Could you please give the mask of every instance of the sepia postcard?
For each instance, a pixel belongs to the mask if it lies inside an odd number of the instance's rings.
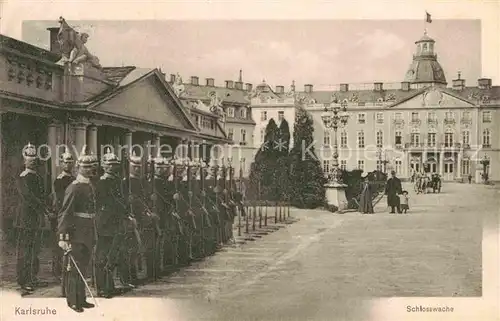
[[[500,320],[500,39],[498,35],[500,4],[494,1],[288,1],[136,1],[6,1],[0,8],[0,320],[317,321]]]

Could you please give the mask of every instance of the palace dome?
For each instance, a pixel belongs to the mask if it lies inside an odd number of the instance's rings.
[[[447,83],[443,69],[437,59],[437,56],[434,52],[434,43],[436,42],[425,33],[422,38],[415,42],[416,46],[416,52],[413,56],[413,60],[405,76],[405,81],[409,82],[412,84],[419,84],[428,85],[439,84],[446,85]]]

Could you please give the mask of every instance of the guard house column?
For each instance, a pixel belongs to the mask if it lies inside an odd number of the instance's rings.
[[[94,155],[98,155],[98,129],[96,125],[92,124],[93,125],[88,126],[88,144],[89,149]]]
[[[3,188],[4,184],[3,179],[3,139],[0,139],[0,217],[2,220],[4,216],[3,199]],[[2,126],[3,118],[3,113],[5,112],[0,111],[0,137],[4,138]]]
[[[75,146],[77,153],[76,158],[78,158],[79,157],[82,150],[83,146],[87,144],[87,128],[88,124],[84,121],[79,121],[81,122],[74,123],[73,126],[75,133]]]
[[[48,137],[47,139],[51,157],[50,160],[50,166],[51,180],[54,180],[57,175],[57,166],[59,159],[58,159],[61,152],[65,152],[61,150],[57,150],[57,132],[60,125],[58,122],[53,122],[48,125]],[[50,184],[53,192],[54,192],[53,188],[53,184]]]

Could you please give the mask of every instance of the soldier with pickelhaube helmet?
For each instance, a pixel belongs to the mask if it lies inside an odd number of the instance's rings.
[[[97,157],[91,154],[86,154],[86,146],[84,146],[81,154],[78,160],[78,174],[74,181],[67,187],[62,205],[58,217],[58,225],[59,245],[63,250],[68,259],[68,265],[65,266],[67,275],[65,293],[68,306],[77,312],[82,312],[84,308],[92,308],[94,305],[86,301],[86,287],[88,290],[88,285],[85,280],[84,273],[91,260],[92,252],[97,240],[97,234],[95,229],[96,201],[95,188],[91,181],[92,175],[95,175],[98,165]]]
[[[217,182],[218,176],[218,168],[215,160],[212,160],[207,168],[207,176],[205,177],[207,200],[210,204],[209,209],[209,213],[211,214],[212,222],[212,227],[213,239],[214,243],[212,252],[215,253],[216,250],[221,247],[222,243],[222,224],[223,222],[220,207],[219,197],[220,191],[219,191]]]
[[[167,177],[165,189],[165,198],[164,202],[165,206],[165,219],[163,227],[163,275],[167,275],[174,271],[178,262],[179,252],[179,241],[183,233],[183,227],[179,212],[179,202],[180,200],[176,190],[178,182],[178,178],[176,175],[177,168],[175,162],[175,158],[166,161],[168,165],[166,174]]]
[[[41,282],[36,278],[39,271],[40,262],[38,257],[40,253],[42,238],[42,233],[45,222],[45,215],[50,216],[51,214],[46,205],[45,193],[43,186],[43,180],[36,170],[38,158],[36,147],[29,143],[22,151],[25,165],[25,170],[19,175],[19,191],[22,198],[21,207],[20,211],[16,219],[15,225],[17,228],[17,281],[23,291],[31,292],[36,287],[45,286],[47,282]]]
[[[171,198],[168,197],[168,180],[170,165],[166,158],[159,156],[151,160],[154,164],[154,174],[152,178],[150,178],[149,184],[153,187],[152,198],[157,219],[154,226],[158,228],[157,233],[158,240],[157,240],[154,254],[155,268],[154,273],[156,278],[160,277],[163,271],[161,271],[162,264],[164,268],[170,263],[165,256],[166,249],[169,245],[169,234],[173,234],[168,229],[168,218],[171,202]]]
[[[188,168],[189,162],[187,159],[176,158],[176,166],[178,185],[174,198],[177,198],[179,210],[179,215],[182,220],[183,235],[180,235],[178,249],[178,266],[186,266],[190,263],[192,258],[191,250],[191,235],[193,227],[192,220],[192,211],[188,202],[189,194]]]
[[[215,226],[214,211],[213,207],[214,205],[210,199],[210,192],[207,192],[209,182],[207,182],[208,169],[207,165],[201,158],[199,162],[200,166],[197,178],[199,183],[200,189],[199,194],[202,212],[202,222],[203,250],[205,256],[208,256],[214,254],[216,250]]]
[[[228,241],[228,231],[227,227],[230,213],[229,212],[229,207],[226,199],[228,192],[226,188],[226,175],[227,177],[226,167],[223,162],[222,165],[217,167],[217,181],[218,197],[218,201],[220,205],[219,208],[221,215],[221,243],[224,244]]]
[[[202,259],[204,254],[203,225],[203,218],[204,214],[200,197],[201,193],[201,176],[199,175],[200,165],[199,160],[195,159],[190,162],[189,171],[190,169],[189,181],[190,179],[190,197],[189,202],[191,206],[194,217],[193,216],[194,223],[194,227],[192,235],[192,253],[193,259],[197,260]]]
[[[112,297],[116,293],[113,275],[113,273],[118,263],[121,243],[123,241],[125,232],[124,227],[133,218],[129,216],[127,204],[127,199],[123,191],[119,171],[121,170],[120,161],[116,155],[108,149],[102,158],[102,166],[104,173],[97,182],[96,190],[97,198],[97,209],[96,224],[98,239],[96,247],[95,270],[95,284],[98,296],[108,298]]]
[[[120,279],[123,285],[128,288],[133,288],[137,286],[139,282],[138,273],[138,265],[141,264],[139,254],[143,247],[142,240],[142,236],[139,231],[144,222],[144,218],[146,210],[146,185],[142,176],[142,157],[137,156],[134,151],[129,157],[129,168],[128,177],[124,177],[122,181],[122,189],[128,200],[129,214],[132,219],[128,225],[125,240],[122,244],[121,259],[119,263],[118,268]]]
[[[225,189],[227,192],[226,202],[228,207],[228,215],[226,223],[226,229],[227,237],[229,241],[234,242],[233,228],[237,205],[235,201],[236,194],[235,190],[234,173],[234,168],[232,165],[232,158],[228,158],[228,164],[226,167],[226,185]]]
[[[58,213],[61,209],[67,187],[75,180],[75,176],[73,176],[74,158],[72,154],[68,152],[66,147],[65,150],[60,159],[60,163],[63,171],[57,176],[53,183],[53,188],[54,192],[53,203],[54,213]],[[54,275],[62,280],[62,294],[63,298],[65,295],[64,291],[65,287],[64,282],[65,276],[63,272],[63,267],[67,265],[67,262],[63,262],[63,252],[58,245],[57,224],[57,216],[50,220],[52,230],[54,234],[54,240],[52,258],[52,270]]]

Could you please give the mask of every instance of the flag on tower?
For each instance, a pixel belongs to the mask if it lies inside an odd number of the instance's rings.
[[[431,14],[430,15],[427,11],[426,14],[426,22],[428,23],[432,23]]]

